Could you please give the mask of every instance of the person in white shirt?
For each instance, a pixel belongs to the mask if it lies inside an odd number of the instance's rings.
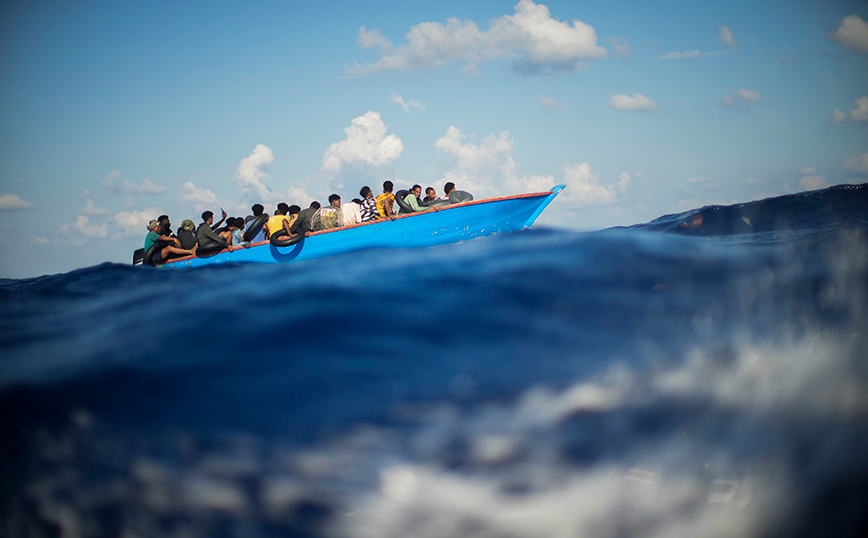
[[[341,205],[343,226],[349,226],[362,223],[360,199],[353,199],[351,202]]]

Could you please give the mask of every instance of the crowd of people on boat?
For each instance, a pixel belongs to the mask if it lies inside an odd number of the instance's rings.
[[[358,197],[344,204],[338,194],[331,194],[328,199],[329,205],[324,207],[316,200],[305,209],[282,202],[278,203],[272,216],[267,215],[262,204],[254,204],[251,209],[252,213],[245,217],[230,217],[221,209],[221,219],[215,223],[213,211],[202,212],[202,221],[197,227],[191,219],[185,219],[173,234],[169,215],[162,215],[148,222],[148,232],[144,242],[143,254],[147,263],[156,265],[171,259],[195,255],[199,253],[246,248],[253,244],[268,241],[276,245],[289,245],[314,232],[355,225],[377,220],[394,220],[398,215],[435,210],[440,207],[473,200],[473,196],[464,191],[456,190],[453,181],[444,184],[444,196],[438,197],[434,187],[427,187],[423,198],[421,185],[416,184],[411,189],[394,192],[394,182],[386,180],[382,186],[382,194],[375,196],[370,186],[361,187]]]

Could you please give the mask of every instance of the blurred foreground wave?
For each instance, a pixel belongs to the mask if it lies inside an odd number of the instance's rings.
[[[288,265],[227,265],[175,271],[108,264],[32,279],[0,282],[0,536],[78,536],[518,537],[525,536],[864,536],[868,527],[868,461],[868,374],[866,332],[868,296],[868,185],[858,185],[666,216],[643,225],[584,234],[538,229],[422,250],[377,250]]]

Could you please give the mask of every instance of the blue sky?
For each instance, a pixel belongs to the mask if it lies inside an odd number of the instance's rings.
[[[175,226],[207,209],[244,217],[253,202],[306,204],[334,192],[351,199],[365,183],[377,190],[384,179],[441,187],[449,179],[480,198],[540,190],[564,182],[568,187],[537,223],[584,231],[635,223],[713,203],[734,203],[868,179],[868,6],[863,2],[645,2],[589,3],[522,0],[416,4],[404,2],[81,2],[6,2],[0,15],[0,277],[18,278],[66,271],[107,261],[126,263],[143,241],[147,220],[166,212]]]

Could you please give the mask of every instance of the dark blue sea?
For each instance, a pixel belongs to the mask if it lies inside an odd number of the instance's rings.
[[[374,250],[287,265],[227,265],[175,270],[107,264],[40,278],[0,281],[0,536],[478,538],[555,537],[868,536],[868,184],[838,187],[744,204],[708,207],[635,226],[582,234],[538,228],[435,248]]]

